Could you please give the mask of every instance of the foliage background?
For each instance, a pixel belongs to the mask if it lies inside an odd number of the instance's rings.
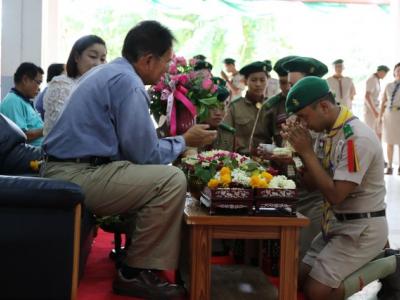
[[[109,61],[119,56],[125,35],[132,26],[143,19],[154,19],[160,21],[171,29],[177,38],[175,52],[188,58],[200,53],[204,54],[214,66],[213,73],[218,75],[222,67],[222,61],[226,56],[235,58],[239,67],[255,60],[269,59],[273,62],[286,55],[299,55],[312,56],[324,62],[331,68],[331,62],[338,58],[344,59],[346,68],[345,73],[355,80],[357,92],[355,111],[360,110],[363,99],[365,81],[375,70],[377,65],[386,64],[392,67],[397,61],[393,47],[394,22],[388,5],[379,5],[311,3],[306,4],[298,1],[246,0],[102,0],[60,0],[60,9],[62,36],[62,50],[60,59],[66,59],[73,42],[82,35],[91,33],[101,36],[107,43]],[[390,74],[387,80],[393,79]]]

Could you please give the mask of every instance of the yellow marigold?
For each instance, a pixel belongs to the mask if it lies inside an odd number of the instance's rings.
[[[261,179],[258,175],[252,175],[250,178],[250,184],[252,187],[253,188],[259,187]]]
[[[229,167],[223,167],[220,171],[221,176],[228,175],[232,174],[231,173],[231,171]]]
[[[213,179],[210,179],[207,185],[208,185],[208,187],[212,189],[218,187],[219,183],[219,180],[217,179],[211,178]]]
[[[224,186],[228,186],[231,182],[232,179],[230,174],[224,174],[226,175],[221,175],[220,180],[223,184]]]
[[[261,178],[260,183],[258,187],[261,188],[268,188],[268,183],[266,179],[264,179],[266,178],[262,179]]]
[[[268,172],[264,172],[266,171],[262,172],[262,177],[264,177],[267,181],[268,183],[272,180],[273,176],[273,175]]]

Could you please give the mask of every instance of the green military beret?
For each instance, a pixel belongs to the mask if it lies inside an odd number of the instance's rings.
[[[306,74],[306,76],[316,76],[321,77],[325,75],[328,71],[328,70],[327,66],[323,63],[313,58],[309,57],[297,57],[284,63],[282,66],[287,72],[300,72]]]
[[[283,76],[287,76],[288,72],[282,67],[283,63],[284,63],[297,57],[299,56],[287,56],[278,60],[275,64],[273,68],[276,73],[281,77]]]
[[[269,60],[264,60],[264,62],[267,67],[267,70],[269,73],[272,69],[272,62]]]
[[[386,72],[387,73],[390,69],[390,68],[384,65],[381,65],[377,67],[377,72],[382,71]]]
[[[344,60],[342,59],[338,59],[336,60],[331,64],[335,65],[339,64],[343,64]]]
[[[209,69],[207,70],[211,71],[213,67],[210,63],[203,60],[199,60],[195,63],[194,68],[194,70],[197,71],[205,69]]]
[[[256,61],[247,65],[240,69],[239,73],[247,78],[250,74],[260,72],[268,73],[268,69],[265,63],[260,61]]]
[[[321,98],[325,96],[330,92],[329,87],[326,81],[318,77],[314,76],[309,76],[303,78],[293,85],[289,91],[285,104],[286,108],[286,111],[289,115],[295,113],[300,110],[316,101]]]
[[[199,54],[192,57],[197,60],[204,60],[202,61],[206,60],[206,56],[202,55],[203,54]]]
[[[225,58],[223,62],[225,64],[235,64],[235,60],[231,58]]]

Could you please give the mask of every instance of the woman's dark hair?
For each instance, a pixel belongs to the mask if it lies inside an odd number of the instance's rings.
[[[47,75],[46,82],[50,82],[53,78],[54,77],[59,75],[63,73],[65,66],[64,64],[58,63],[54,63],[50,65],[47,70]]]
[[[14,84],[20,83],[21,82],[24,75],[33,80],[37,75],[38,73],[42,74],[44,73],[42,69],[34,64],[30,62],[24,62],[20,64],[20,65],[17,69],[14,75]]]
[[[132,63],[137,61],[142,56],[146,54],[152,54],[158,57],[160,57],[166,53],[172,46],[173,42],[175,39],[171,31],[166,27],[155,21],[142,21],[130,30],[125,38],[122,52],[122,56]]]
[[[66,69],[68,77],[75,78],[80,75],[79,74],[78,69],[76,61],[76,57],[82,54],[86,49],[95,44],[101,44],[105,46],[107,46],[106,45],[103,39],[95,35],[88,35],[80,38],[75,42],[70,52],[66,66]]]

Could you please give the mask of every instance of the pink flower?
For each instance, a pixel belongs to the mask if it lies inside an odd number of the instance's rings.
[[[215,93],[218,89],[218,86],[214,84],[211,88],[211,93]]]
[[[169,69],[168,73],[172,74],[176,74],[178,73],[177,66],[175,64],[171,63],[169,67]]]
[[[181,56],[177,56],[175,59],[177,67],[178,66],[183,66],[183,67],[187,66],[187,63],[185,58]]]
[[[212,87],[213,83],[211,79],[206,78],[206,80],[205,78],[202,82],[202,88],[206,90],[208,90]]]
[[[166,85],[164,83],[163,79],[159,81],[154,87],[154,91],[157,92],[161,92],[165,87],[166,89]]]
[[[180,75],[179,78],[179,83],[183,85],[185,85],[189,82],[189,78],[188,75],[184,74],[182,75]]]

